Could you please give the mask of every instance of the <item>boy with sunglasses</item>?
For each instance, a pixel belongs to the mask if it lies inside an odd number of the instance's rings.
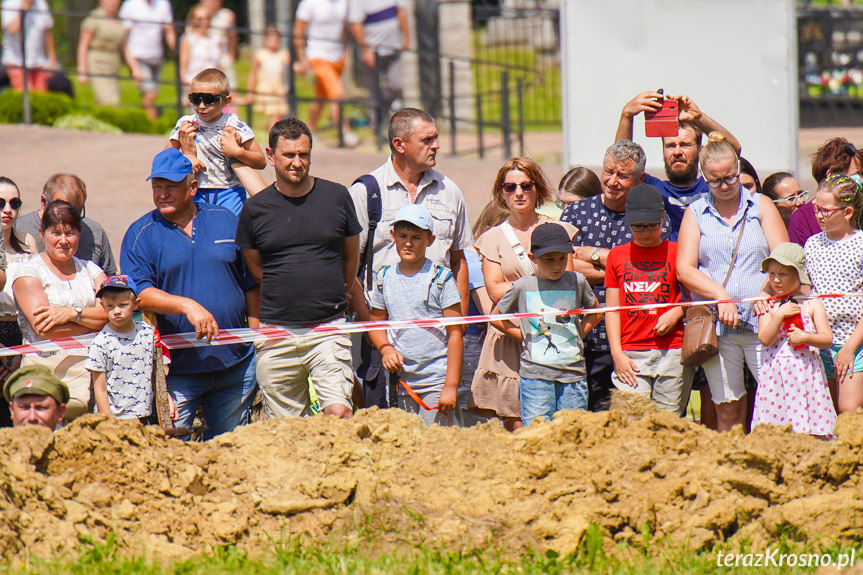
[[[639,309],[605,313],[605,324],[614,366],[612,381],[617,389],[650,398],[660,410],[675,412],[682,417],[685,413],[692,384],[692,368],[680,365],[683,336],[683,307]],[[625,222],[631,229],[633,240],[611,249],[607,259],[606,274],[606,307],[682,302],[683,292],[676,275],[677,243],[661,239],[661,230],[665,209],[662,193],[655,186],[640,183],[631,190],[626,201]]]
[[[231,100],[228,78],[221,70],[210,68],[199,73],[192,79],[189,100],[196,113],[181,117],[171,133],[168,145],[181,150],[192,163],[198,183],[195,199],[197,203],[205,202],[223,206],[238,215],[246,200],[247,187],[253,195],[265,186],[249,184],[255,182],[254,177],[261,178],[253,171],[267,167],[266,157],[255,139],[251,128],[234,113],[224,113],[223,109]]]

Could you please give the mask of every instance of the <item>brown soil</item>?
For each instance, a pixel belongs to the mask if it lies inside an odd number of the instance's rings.
[[[6,556],[46,556],[76,548],[81,533],[102,541],[111,530],[130,552],[152,551],[163,557],[182,557],[217,544],[235,544],[249,552],[273,547],[271,541],[301,533],[317,540],[330,536],[377,547],[423,542],[454,550],[491,544],[514,552],[549,548],[565,553],[576,549],[588,525],[593,521],[617,539],[640,540],[642,527],[648,523],[654,540],[666,536],[674,543],[700,550],[715,542],[746,537],[758,546],[789,533],[809,539],[859,541],[863,536],[863,501],[859,501],[863,436],[863,413],[839,417],[837,441],[821,441],[777,428],[760,428],[747,437],[739,432],[717,434],[692,423],[618,398],[619,405],[609,413],[568,412],[510,435],[495,423],[465,430],[423,426],[418,417],[398,411],[365,410],[348,422],[322,416],[257,423],[203,444],[186,444],[163,436],[158,429],[88,414],[54,435],[43,429],[12,429],[0,431],[0,548]]]

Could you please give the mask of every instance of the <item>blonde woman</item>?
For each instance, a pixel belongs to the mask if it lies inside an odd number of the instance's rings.
[[[679,280],[691,293],[694,300],[718,300],[754,297],[760,293],[767,276],[761,272],[761,263],[778,244],[788,241],[788,235],[780,214],[772,201],[761,194],[744,193],[740,180],[740,163],[736,151],[720,132],[712,132],[700,153],[701,171],[711,193],[693,202],[685,211],[678,239],[677,271]],[[757,322],[752,303],[724,303],[718,305],[719,354],[703,364],[712,398],[716,406],[718,431],[729,431],[734,425],[747,423],[747,396],[743,376],[743,358],[757,381],[762,348],[757,335]],[[734,260],[735,246],[739,241],[739,248]]]

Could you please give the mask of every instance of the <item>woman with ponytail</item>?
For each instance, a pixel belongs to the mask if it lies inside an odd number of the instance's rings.
[[[840,174],[826,179],[820,185],[813,205],[817,221],[823,231],[810,237],[805,244],[805,263],[812,285],[812,294],[850,293],[863,291],[863,233],[860,229],[863,212],[863,191],[854,178]],[[823,299],[833,336],[833,347],[821,351],[830,390],[837,413],[852,412],[863,404],[863,297],[843,297]]]
[[[741,193],[739,157],[720,132],[712,132],[700,153],[700,168],[711,193],[690,204],[683,217],[678,240],[677,272],[679,281],[691,292],[693,300],[719,300],[754,297],[760,293],[766,277],[761,271],[761,263],[778,244],[788,241],[788,236],[780,214],[772,201],[761,194]],[[719,354],[703,364],[711,395],[716,405],[717,430],[727,431],[737,424],[745,424],[747,416],[747,397],[743,374],[744,360],[757,380],[762,348],[757,335],[757,322],[751,302],[719,304],[717,329]],[[736,259],[733,254],[738,243]]]

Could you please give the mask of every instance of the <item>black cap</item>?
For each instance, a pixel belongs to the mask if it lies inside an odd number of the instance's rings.
[[[627,196],[625,208],[625,224],[629,225],[643,223],[662,223],[665,209],[663,197],[659,189],[653,185],[647,184],[640,184],[633,187]]]
[[[531,253],[535,259],[543,255],[551,252],[568,254],[572,252],[572,242],[570,236],[562,225],[555,223],[544,223],[537,226],[533,231],[531,235]]]

